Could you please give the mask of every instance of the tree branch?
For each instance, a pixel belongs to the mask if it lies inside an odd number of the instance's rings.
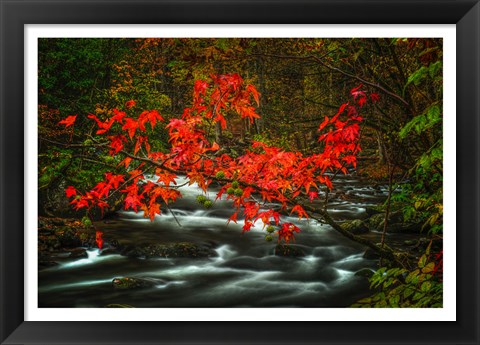
[[[350,78],[355,79],[361,82],[366,85],[368,85],[377,89],[390,96],[403,104],[408,107],[411,105],[404,99],[400,96],[386,89],[380,85],[376,83],[368,81],[358,76],[349,73],[339,68],[330,65],[324,62],[322,58],[331,53],[329,52],[320,57],[314,56],[315,55],[299,56],[278,55],[274,54],[262,53],[250,54],[253,55],[260,55],[264,56],[288,59],[309,60],[313,60],[317,62],[323,66],[331,70],[335,71],[344,75]]]

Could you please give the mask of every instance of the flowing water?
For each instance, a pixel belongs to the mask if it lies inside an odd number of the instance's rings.
[[[368,281],[354,273],[362,269],[373,269],[377,262],[362,258],[365,248],[345,238],[330,227],[310,220],[284,216],[283,220],[297,224],[302,230],[296,237],[295,245],[301,248],[306,255],[299,258],[274,256],[275,241],[267,243],[261,221],[250,232],[242,234],[242,222],[227,224],[227,220],[234,211],[230,202],[218,200],[211,209],[206,210],[194,200],[202,192],[194,185],[180,188],[183,195],[182,199],[174,203],[152,222],[144,218],[142,213],[121,212],[119,218],[108,222],[99,222],[95,224],[104,234],[105,238],[113,237],[123,244],[186,242],[205,244],[214,249],[218,256],[209,258],[157,258],[143,259],[103,253],[97,249],[88,250],[88,258],[61,260],[59,265],[39,270],[39,307],[101,307],[111,304],[126,304],[135,307],[345,307],[368,294]],[[352,177],[344,177],[335,182],[341,198],[334,199],[328,209],[337,220],[365,218],[365,206],[377,204],[385,199],[386,191],[385,187],[375,189]],[[111,281],[117,277],[135,277],[148,279],[154,283],[152,287],[131,290],[114,289]],[[215,200],[215,188],[206,193]]]

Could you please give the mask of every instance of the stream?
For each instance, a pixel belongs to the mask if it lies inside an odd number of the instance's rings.
[[[208,211],[194,200],[202,192],[194,185],[180,187],[183,197],[174,203],[152,222],[143,217],[143,212],[120,212],[118,218],[105,222],[96,222],[95,226],[104,233],[105,238],[113,237],[123,244],[190,242],[208,245],[216,252],[217,257],[195,258],[135,258],[89,249],[87,258],[61,260],[59,264],[39,271],[39,307],[103,307],[110,304],[124,304],[139,308],[156,307],[346,307],[369,294],[367,278],[354,275],[358,270],[375,268],[376,261],[363,258],[364,247],[343,237],[327,225],[294,217],[283,217],[283,221],[295,223],[302,231],[296,235],[295,245],[303,250],[305,257],[285,257],[275,255],[276,236],[272,242],[266,242],[261,220],[250,232],[242,234],[243,222],[239,219],[238,224],[226,222],[233,212],[231,201],[217,201]],[[334,181],[338,198],[333,198],[328,209],[336,220],[366,218],[365,207],[377,204],[385,200],[387,192],[385,186],[375,188],[353,176],[344,176]],[[119,277],[133,277],[149,279],[153,284],[149,287],[138,289],[115,289],[112,285],[112,280]],[[212,188],[206,195],[215,200],[216,189]],[[184,179],[176,182],[182,184]]]

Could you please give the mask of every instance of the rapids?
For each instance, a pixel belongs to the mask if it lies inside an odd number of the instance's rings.
[[[362,258],[364,247],[345,238],[328,226],[314,221],[285,216],[282,220],[294,223],[301,228],[295,243],[306,255],[298,258],[275,256],[274,251],[276,240],[267,243],[261,221],[249,232],[242,234],[242,222],[227,224],[227,220],[233,212],[232,203],[218,200],[211,209],[206,210],[194,200],[201,192],[196,185],[184,185],[180,189],[183,197],[174,203],[152,222],[140,213],[120,212],[118,219],[106,222],[98,222],[94,225],[103,232],[106,238],[113,237],[123,244],[178,242],[192,242],[211,246],[219,256],[208,258],[131,258],[117,254],[106,254],[97,249],[88,250],[88,258],[62,260],[59,265],[39,270],[39,307],[101,307],[111,304],[125,304],[137,307],[345,307],[368,294],[368,280],[354,274],[361,269],[374,269],[376,262]],[[335,185],[343,197],[334,199],[328,209],[336,220],[361,218],[365,217],[365,207],[377,204],[386,198],[386,187],[374,188],[348,175],[337,180]],[[112,280],[117,277],[135,277],[149,279],[155,283],[145,289],[113,289]],[[216,190],[212,188],[206,195],[215,200]],[[177,184],[182,186],[184,180],[178,179]]]

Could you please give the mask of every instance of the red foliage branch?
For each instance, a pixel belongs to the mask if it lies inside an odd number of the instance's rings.
[[[256,112],[254,104],[259,105],[259,94],[253,85],[246,85],[238,74],[216,75],[205,81],[195,81],[192,106],[185,109],[181,118],[173,118],[164,126],[168,130],[170,149],[166,152],[151,151],[147,123],[153,131],[158,124],[166,122],[156,110],[144,111],[137,116],[133,116],[135,105],[133,100],[125,104],[125,112],[114,108],[112,117],[102,121],[92,114],[87,116],[96,122],[98,127],[96,134],[104,136],[108,142],[110,156],[122,155],[126,156],[120,164],[128,170],[126,174],[107,173],[104,180],[82,195],[72,185],[67,188],[66,193],[75,209],[98,207],[102,209],[108,207],[108,197],[118,191],[125,194],[124,209],[141,210],[152,220],[161,213],[161,205],[173,202],[182,195],[174,187],[179,174],[185,175],[191,184],[196,183],[205,191],[214,179],[224,184],[216,196],[233,201],[235,211],[229,221],[236,222],[239,212],[244,216],[243,231],[248,231],[260,220],[264,226],[275,225],[279,241],[289,242],[300,229],[291,223],[282,222],[280,212],[261,208],[264,202],[275,202],[281,204],[281,210],[296,214],[300,218],[308,218],[310,214],[302,205],[301,199],[305,196],[312,201],[317,198],[321,187],[332,189],[332,182],[327,173],[338,171],[347,172],[347,166],[356,166],[356,156],[361,149],[359,143],[361,117],[359,111],[366,103],[378,101],[378,94],[371,94],[369,98],[361,85],[351,90],[352,100],[341,105],[337,113],[331,117],[326,116],[319,126],[320,135],[318,140],[324,148],[321,152],[305,155],[299,152],[288,152],[280,148],[254,141],[245,154],[236,158],[220,153],[218,143],[209,141],[207,127],[217,124],[226,128],[227,114],[234,112],[239,116],[252,122],[260,117]],[[145,180],[145,165],[155,168],[154,182]],[[69,126],[74,123],[68,117],[62,124]],[[135,167],[130,165],[132,161],[138,162]]]

